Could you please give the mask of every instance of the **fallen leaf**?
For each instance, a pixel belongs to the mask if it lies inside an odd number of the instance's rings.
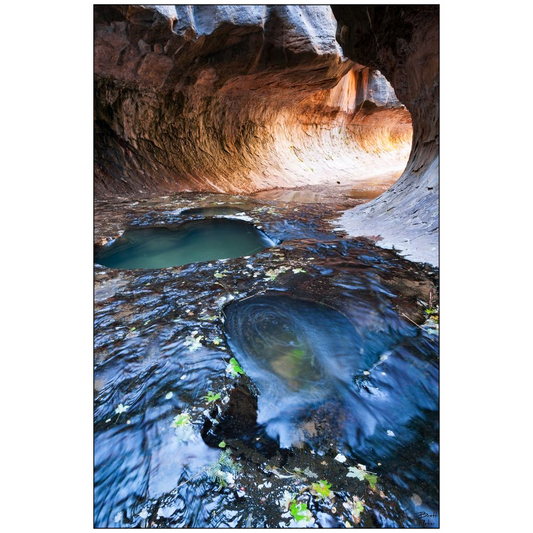
[[[285,490],[282,497],[278,502],[278,503],[282,508],[284,512],[287,512],[292,502],[296,496],[296,494],[288,492],[289,491]]]
[[[306,522],[310,521],[312,517],[311,512],[307,509],[307,505],[304,503],[298,503],[294,502],[290,508],[291,515],[292,515],[296,522]]]
[[[182,413],[181,413],[174,418],[172,424],[173,427],[181,427],[187,425],[191,423],[191,419],[190,415],[186,412]]]
[[[232,357],[227,367],[226,368],[226,372],[230,374],[233,377],[237,377],[238,374],[244,374],[244,371],[239,364],[236,359]]]
[[[121,402],[118,407],[115,409],[115,413],[118,414],[122,414],[120,413],[126,412],[126,411],[129,407],[128,405],[124,406]]]
[[[371,488],[374,489],[375,489],[377,480],[377,476],[372,474],[366,473],[365,478],[368,482]]]
[[[415,493],[414,492],[411,498],[415,506],[419,506],[422,505],[423,502],[419,495]]]
[[[318,475],[312,471],[307,467],[303,470],[303,472],[307,477],[312,478],[318,478]]]
[[[366,472],[356,467],[350,467],[348,468],[349,472],[346,477],[354,477],[362,481],[366,478],[365,477]]]

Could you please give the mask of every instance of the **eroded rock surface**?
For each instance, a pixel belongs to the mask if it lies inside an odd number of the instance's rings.
[[[336,22],[329,6],[95,6],[95,77],[96,169],[95,192],[98,196],[157,191],[213,191],[246,193],[264,189],[353,180],[403,169],[409,153],[411,137],[411,118],[386,79],[376,69],[364,67],[344,57],[335,37]]]
[[[399,248],[411,260],[438,264],[438,215],[439,137],[439,6],[333,6],[333,11],[338,21],[337,36],[346,55],[355,61],[380,70],[393,85],[398,97],[410,111],[413,119],[413,146],[405,172],[395,185],[383,195],[368,204],[349,211],[340,219],[342,226],[352,235],[380,236],[380,246]]]

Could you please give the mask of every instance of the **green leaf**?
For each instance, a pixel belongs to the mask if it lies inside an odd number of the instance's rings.
[[[238,373],[244,375],[244,371],[239,364],[236,359],[232,357],[226,369],[226,372],[230,373],[233,377],[237,377]]]
[[[227,447],[226,446],[226,445],[225,441],[221,441],[218,445],[218,447],[223,448]]]
[[[366,473],[365,475],[365,479],[367,480],[372,490],[373,488],[373,491],[376,487],[377,480],[377,476],[372,474]]]
[[[209,403],[213,403],[222,397],[220,393],[216,393],[216,394],[211,391],[209,391],[207,395],[205,397],[206,402]]]
[[[272,270],[267,270],[269,271],[266,271],[267,278],[264,278],[271,281],[274,281],[277,277],[278,273],[276,271]]]
[[[215,337],[212,342],[214,343],[212,344],[219,345],[222,341],[222,339],[218,337]]]
[[[352,518],[357,526],[360,521],[360,514],[364,511],[364,507],[363,503],[359,500],[357,496],[352,499],[347,501],[342,504],[344,508],[348,509],[351,513]],[[350,523],[349,527],[352,527]]]
[[[301,268],[295,268],[294,270],[293,268],[293,273],[297,274],[298,273],[306,273],[306,270],[305,270]]]
[[[293,502],[290,508],[291,515],[297,522],[302,521],[310,521],[311,514],[307,507],[306,503],[299,503]]]
[[[173,421],[172,426],[177,428],[180,427],[187,425],[191,423],[191,418],[189,414],[187,413],[182,413],[178,415],[173,419]]]
[[[320,480],[320,481],[312,484],[312,488],[319,496],[319,497],[324,499],[329,497],[331,492],[330,490],[331,484],[330,484],[325,480]]]

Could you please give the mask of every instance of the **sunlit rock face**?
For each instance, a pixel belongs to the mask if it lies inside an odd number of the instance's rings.
[[[381,71],[392,84],[398,97],[410,111],[413,122],[413,146],[406,169],[401,178],[386,193],[367,204],[347,212],[341,219],[341,224],[352,235],[381,236],[380,245],[400,249],[409,259],[438,264],[438,186],[439,164],[439,6],[332,6],[333,11],[338,22],[337,37],[346,55],[353,60]]]
[[[412,132],[410,114],[397,98],[389,82],[377,70],[346,59],[335,37],[337,23],[329,6],[95,6],[95,192],[97,196],[190,190],[247,193],[275,187],[290,187],[320,183],[340,183],[403,169],[408,159]]]

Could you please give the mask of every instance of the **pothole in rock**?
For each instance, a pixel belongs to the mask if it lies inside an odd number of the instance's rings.
[[[254,226],[244,221],[227,219],[204,219],[187,222],[175,227],[153,227],[131,228],[125,231],[122,236],[111,243],[99,249],[95,257],[95,262],[106,267],[121,269],[157,269],[183,265],[198,262],[240,257],[253,254],[276,244],[273,240]]]
[[[218,216],[233,215],[239,214],[244,212],[253,208],[255,206],[247,205],[243,205],[229,206],[231,205],[211,206],[202,207],[186,209],[181,212],[182,215],[202,215],[208,217]]]
[[[365,366],[365,356],[361,353],[362,339],[348,319],[340,312],[323,304],[287,296],[269,294],[246,299],[229,305],[225,310],[225,329],[229,345],[245,371],[259,389],[258,423],[266,424],[268,433],[273,437],[280,437],[282,447],[292,445],[297,438],[293,422],[299,413],[316,408],[333,398],[342,380],[349,382],[354,371]]]
[[[277,440],[282,448],[307,444],[318,450],[348,448],[371,464],[392,456],[404,447],[426,453],[426,443],[434,433],[431,414],[436,409],[438,381],[438,365],[434,357],[435,343],[415,333],[403,335],[393,314],[352,301],[348,316],[335,309],[323,304],[278,293],[268,293],[229,304],[225,309],[225,330],[229,345],[236,358],[259,392],[257,407],[257,423],[264,427],[269,437]],[[376,331],[372,325],[372,317],[379,315],[383,326]]]

